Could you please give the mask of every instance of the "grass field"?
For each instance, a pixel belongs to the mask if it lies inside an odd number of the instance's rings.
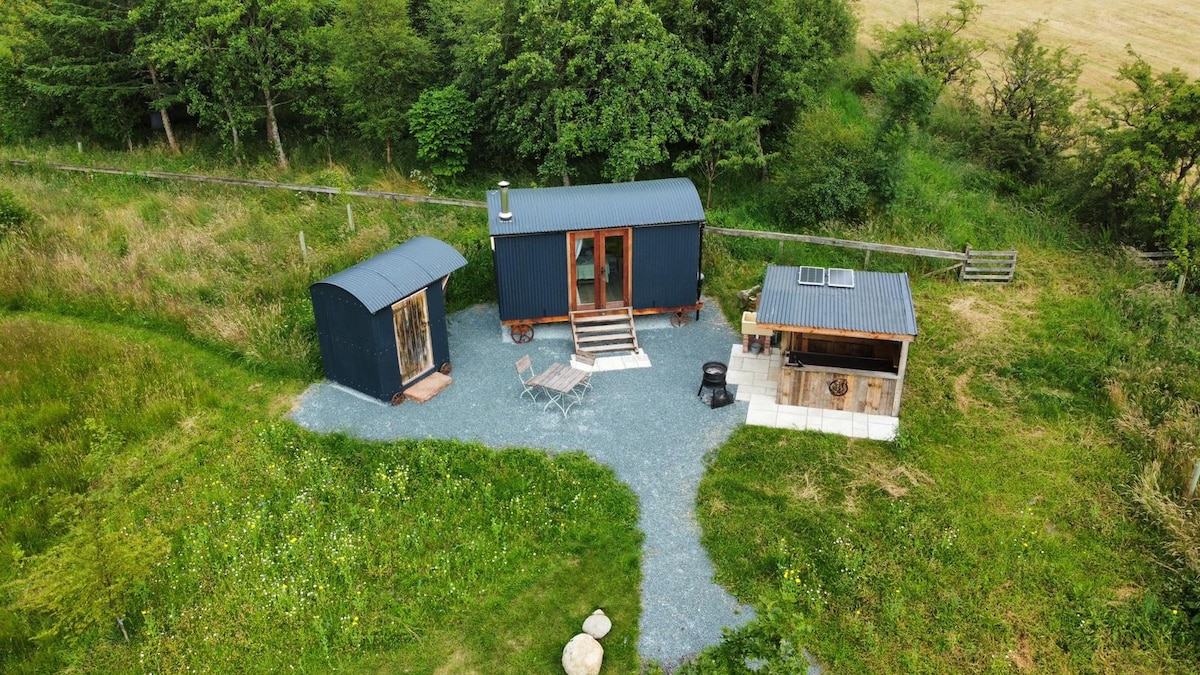
[[[375,444],[309,434],[280,419],[300,383],[251,373],[204,349],[146,330],[25,313],[0,315],[0,435],[4,440],[0,461],[0,550],[0,671],[25,674],[69,668],[77,672],[259,671],[353,669],[390,672],[549,672],[586,614],[601,605],[617,622],[604,646],[615,673],[636,671],[640,533],[636,529],[636,499],[612,474],[580,454],[555,457],[520,449],[501,452],[443,441]],[[116,621],[122,619],[133,641],[125,644]]]
[[[1085,58],[1079,86],[1102,96],[1112,93],[1117,67],[1129,60],[1126,51],[1127,44],[1140,54],[1158,71],[1178,67],[1193,78],[1200,77],[1200,52],[1196,48],[1196,36],[1200,31],[1200,4],[1165,0],[1141,0],[1137,2],[1114,3],[1101,0],[1074,0],[1062,2],[1046,2],[1035,0],[1004,0],[997,2],[981,2],[984,7],[976,25],[966,34],[996,43],[1008,43],[1015,32],[1038,21],[1045,21],[1041,34],[1048,45],[1068,47],[1072,53]],[[917,17],[918,3],[911,0],[859,0],[852,4],[861,21],[860,40],[868,46],[874,45],[873,32],[879,26],[889,27]],[[919,3],[920,16],[930,17],[944,12],[953,5],[953,0],[928,0]]]

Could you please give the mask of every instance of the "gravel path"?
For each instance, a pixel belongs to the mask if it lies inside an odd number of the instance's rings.
[[[449,320],[453,384],[428,403],[388,407],[324,383],[309,387],[292,417],[301,426],[321,432],[340,431],[363,438],[383,440],[436,437],[479,442],[494,447],[522,446],[553,451],[580,450],[613,469],[640,497],[640,527],[644,534],[642,597],[639,654],[670,667],[707,646],[719,643],[723,627],[738,627],[753,617],[752,607],[743,606],[712,580],[713,569],[701,542],[693,508],[706,454],[725,440],[736,425],[747,418],[745,402],[714,410],[707,408],[696,395],[703,361],[725,361],[737,337],[716,311],[705,311],[700,321],[675,330],[662,316],[637,319],[638,341],[653,363],[651,368],[595,373],[593,390],[565,417],[554,407],[547,411],[523,398],[513,362],[529,353],[538,372],[554,361],[567,362],[572,350],[567,326],[540,326],[532,343],[513,345],[501,330],[495,306],[480,306],[452,315]]]

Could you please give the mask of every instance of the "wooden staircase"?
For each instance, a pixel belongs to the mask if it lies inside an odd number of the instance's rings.
[[[634,352],[638,350],[638,343],[634,326],[632,309],[628,307],[621,308],[577,311],[570,314],[576,353],[593,354],[608,352]]]

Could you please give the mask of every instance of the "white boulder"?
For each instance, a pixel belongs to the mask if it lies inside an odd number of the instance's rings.
[[[582,626],[582,630],[589,635],[598,640],[605,637],[611,630],[612,626],[612,622],[601,609],[598,609],[584,621]]]
[[[603,658],[603,648],[597,640],[586,633],[580,633],[570,640],[564,648],[562,658],[562,665],[567,675],[599,675]]]

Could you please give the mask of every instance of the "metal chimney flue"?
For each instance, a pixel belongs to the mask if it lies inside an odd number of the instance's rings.
[[[513,215],[509,209],[508,187],[510,185],[508,181],[500,181],[498,185],[500,189],[500,201],[501,199],[499,217],[501,221],[511,221]]]

